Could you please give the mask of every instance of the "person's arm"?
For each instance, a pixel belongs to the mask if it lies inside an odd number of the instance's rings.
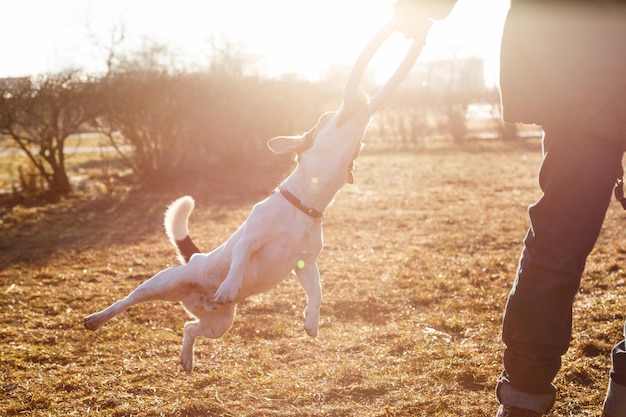
[[[455,5],[456,0],[397,0],[394,6],[394,19],[400,31],[408,38],[423,37],[432,24],[432,20],[440,20],[445,19]]]

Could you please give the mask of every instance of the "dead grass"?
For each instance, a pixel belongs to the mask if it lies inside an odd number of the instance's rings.
[[[240,183],[207,186],[204,191],[186,185],[169,192],[134,192],[121,197],[66,200],[52,207],[5,207],[0,220],[0,415],[67,416],[494,416],[494,380],[500,370],[501,343],[499,339],[501,316],[528,222],[525,207],[538,197],[535,176],[540,159],[540,151],[495,143],[470,145],[465,149],[448,146],[407,153],[371,149],[358,160],[355,186],[347,186],[326,214],[325,231],[326,247],[319,262],[324,290],[320,338],[308,339],[302,328],[303,292],[292,278],[271,292],[243,302],[232,330],[220,340],[198,339],[195,372],[187,376],[177,363],[185,314],[177,304],[155,303],[129,311],[93,334],[82,329],[82,317],[120,298],[158,270],[177,262],[161,228],[161,214],[168,202],[180,194],[192,191],[199,201],[190,224],[200,246],[209,249],[222,242],[246,216],[251,205],[274,187],[276,178],[263,178],[243,189]],[[624,309],[626,244],[622,243],[623,215],[619,204],[612,204],[603,233],[589,263],[575,308],[575,338],[556,382],[562,393],[553,416],[598,416],[607,380],[610,347],[620,339]]]

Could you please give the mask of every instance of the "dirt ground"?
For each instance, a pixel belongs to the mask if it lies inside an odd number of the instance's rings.
[[[336,416],[494,416],[496,407],[494,389],[503,347],[499,337],[502,313],[528,223],[527,206],[539,196],[536,175],[540,160],[539,147],[492,143],[437,147],[411,152],[370,149],[357,161],[355,185],[345,187],[325,214],[325,248],[319,260],[324,294],[320,334],[316,340],[307,336],[301,326],[305,294],[292,277],[271,292],[250,298],[240,305],[233,329],[219,340],[198,339],[194,372],[186,375],[178,363],[183,323],[189,319],[179,305],[159,301],[135,307],[94,332],[83,330],[82,318],[120,298],[156,272],[177,262],[162,229],[162,214],[167,204],[182,193],[193,193],[197,203],[189,225],[197,243],[208,251],[223,242],[244,219],[252,204],[274,188],[276,179],[254,177],[254,181],[184,186],[166,191],[138,191],[110,197],[74,197],[50,206],[17,205],[0,210],[0,416]],[[561,393],[552,416],[598,416],[607,383],[611,346],[621,338],[624,315],[626,243],[623,238],[624,210],[613,202],[601,238],[591,256],[575,306],[574,338],[555,383]]]

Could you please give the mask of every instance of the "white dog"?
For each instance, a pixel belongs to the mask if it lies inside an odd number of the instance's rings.
[[[246,221],[224,244],[209,253],[202,254],[190,239],[187,226],[189,216],[194,206],[193,198],[187,196],[176,200],[168,209],[165,216],[165,224],[167,235],[177,248],[181,259],[185,264],[163,270],[142,284],[122,300],[118,301],[107,308],[84,319],[85,328],[95,331],[116,315],[141,302],[152,300],[180,301],[196,320],[186,323],[180,360],[184,369],[189,372],[193,369],[193,348],[196,337],[220,338],[232,325],[237,303],[250,296],[273,288],[294,270],[307,295],[307,303],[304,312],[304,328],[311,337],[318,335],[321,294],[320,279],[316,261],[323,247],[322,236],[322,214],[344,183],[352,183],[354,162],[362,147],[361,141],[371,116],[407,75],[419,55],[426,36],[414,39],[404,59],[386,84],[371,100],[358,87],[368,64],[383,42],[397,30],[398,22],[392,20],[380,29],[359,56],[344,89],[344,102],[337,112],[325,114],[311,131],[299,136],[273,138],[267,143],[271,150],[278,153],[296,152],[299,164],[286,180],[268,197],[254,206]]]
[[[311,131],[299,136],[272,138],[267,145],[276,153],[296,152],[299,162],[296,168],[271,195],[253,207],[247,219],[225,243],[209,253],[201,253],[190,239],[187,226],[189,216],[194,206],[194,200],[188,195],[177,200],[168,208],[165,217],[166,232],[172,242],[177,246],[180,259],[188,263],[163,270],[142,284],[126,297],[103,310],[84,318],[84,327],[95,331],[116,315],[141,302],[152,300],[180,301],[195,320],[186,323],[180,360],[183,368],[190,373],[193,366],[193,348],[196,337],[220,338],[232,325],[237,304],[247,297],[273,288],[294,270],[307,295],[307,303],[304,312],[304,327],[309,336],[316,337],[318,333],[321,296],[320,278],[316,260],[323,247],[322,234],[322,214],[342,186],[353,181],[353,165],[362,147],[361,141],[372,114],[366,95],[360,91],[356,99],[344,102],[337,112],[325,114]]]

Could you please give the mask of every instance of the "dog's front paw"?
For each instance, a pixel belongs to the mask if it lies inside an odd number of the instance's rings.
[[[233,285],[229,285],[226,281],[221,284],[216,292],[215,297],[215,301],[219,303],[228,304],[234,302],[239,289],[234,287]]]

